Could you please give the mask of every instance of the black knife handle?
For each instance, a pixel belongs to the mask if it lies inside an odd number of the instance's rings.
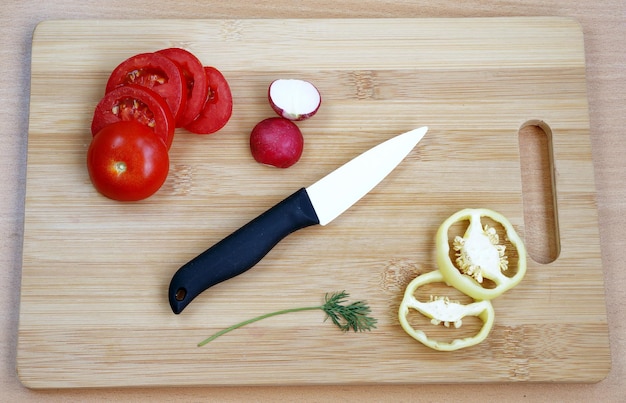
[[[302,188],[228,236],[183,266],[174,274],[169,287],[169,302],[174,313],[178,314],[196,297],[210,287],[245,272],[256,264],[280,241],[291,233],[299,229],[320,223],[305,188]]]

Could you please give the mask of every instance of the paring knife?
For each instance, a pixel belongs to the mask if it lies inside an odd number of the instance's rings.
[[[243,273],[254,266],[281,240],[294,231],[316,224],[326,225],[349,208],[371,190],[391,172],[411,151],[427,132],[428,127],[421,127],[390,139],[372,148],[353,159],[308,187],[300,189],[181,267],[172,278],[169,288],[169,302],[174,313],[179,314],[197,296],[212,286]]]

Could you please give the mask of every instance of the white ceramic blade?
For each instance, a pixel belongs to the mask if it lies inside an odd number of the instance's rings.
[[[392,138],[372,148],[343,165],[313,184],[306,188],[309,197],[319,219],[321,225],[326,225],[340,215],[370,191],[390,173],[412,150],[427,132],[428,127],[421,127]]]

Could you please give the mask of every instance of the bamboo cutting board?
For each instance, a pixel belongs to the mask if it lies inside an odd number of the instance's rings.
[[[562,381],[593,382],[606,377],[610,362],[586,94],[583,35],[575,21],[557,18],[486,19],[50,21],[37,26],[33,39],[29,141],[18,356],[18,375],[29,388],[132,386]],[[531,234],[524,214],[519,129],[536,121],[549,133],[558,255],[552,263],[530,261],[527,275],[519,286],[495,300],[496,323],[488,339],[478,346],[450,353],[434,352],[405,335],[396,314],[405,287],[414,276],[435,269],[434,233],[443,220],[462,207],[487,207],[507,215],[523,238]],[[219,68],[229,80],[235,102],[232,119],[220,133],[200,137],[178,129],[171,151],[171,170],[163,189],[147,200],[126,205],[103,198],[92,188],[84,165],[92,115],[111,69],[130,55],[175,46],[188,48],[206,64]],[[431,129],[419,146],[383,183],[330,225],[305,228],[281,242],[255,269],[206,291],[178,316],[168,306],[167,288],[172,275],[182,264],[280,200],[381,141],[424,124]],[[271,80],[288,77],[308,79],[319,87],[324,101],[317,116],[300,124],[306,142],[304,156],[292,169],[280,170],[256,164],[248,152],[248,135],[255,123],[273,114],[264,96]],[[373,332],[344,334],[324,320],[321,310],[271,318],[238,330],[199,349],[195,344],[216,331],[247,318],[280,309],[321,304],[325,293],[344,290],[370,304],[379,324]]]

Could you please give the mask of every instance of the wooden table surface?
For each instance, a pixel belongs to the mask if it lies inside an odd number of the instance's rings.
[[[481,401],[488,400],[511,401],[622,401],[626,384],[626,347],[624,342],[626,311],[623,306],[626,273],[619,255],[626,237],[626,187],[624,183],[626,139],[622,131],[626,124],[626,6],[624,0],[544,1],[538,0],[514,2],[500,1],[388,1],[361,0],[298,2],[276,0],[272,2],[214,1],[199,2],[169,1],[134,2],[128,11],[126,3],[115,0],[108,2],[64,0],[53,2],[5,0],[0,12],[0,30],[4,43],[0,50],[0,99],[3,106],[3,123],[0,127],[0,162],[3,174],[0,178],[0,223],[2,230],[0,249],[0,302],[5,308],[0,311],[1,401],[98,401],[102,400],[141,401],[179,400],[186,401],[237,401],[253,399],[264,401],[335,401],[433,401],[448,400]],[[367,386],[205,388],[62,390],[30,391],[21,385],[15,371],[20,290],[30,75],[32,33],[37,23],[48,19],[189,18],[236,18],[469,17],[491,17],[496,16],[560,16],[576,18],[581,24],[585,37],[589,104],[594,165],[612,357],[612,369],[606,379],[596,384],[523,384]]]

